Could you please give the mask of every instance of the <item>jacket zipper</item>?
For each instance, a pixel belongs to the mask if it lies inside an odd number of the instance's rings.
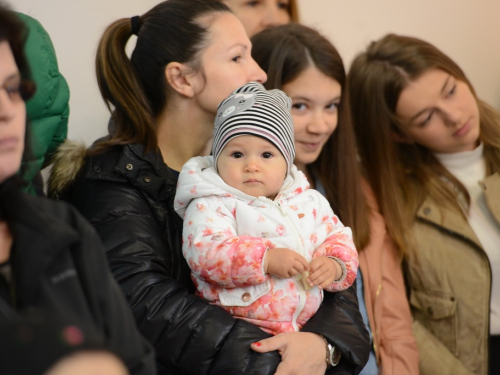
[[[262,197],[266,202],[270,202],[274,207],[276,207],[281,214],[291,226],[296,237],[300,254],[305,257],[304,250],[302,243],[301,238],[298,233],[294,223],[289,219],[288,214],[284,209],[279,202],[271,200],[266,197]],[[306,300],[306,292],[297,280],[297,276],[293,278],[295,278],[295,282],[299,287],[299,303],[295,312],[292,317],[292,326],[297,333],[299,330],[297,323],[298,318],[305,306]]]

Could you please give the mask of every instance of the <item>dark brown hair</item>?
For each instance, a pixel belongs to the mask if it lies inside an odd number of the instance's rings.
[[[255,60],[267,74],[268,79],[264,86],[268,89],[280,89],[284,85],[292,81],[310,66],[314,66],[326,76],[338,82],[344,93],[346,82],[346,75],[341,57],[333,45],[324,37],[315,30],[299,24],[290,24],[267,29],[259,33],[252,38],[253,49],[251,54]],[[334,210],[344,224],[352,228],[356,245],[360,250],[366,246],[370,238],[367,206],[362,189],[355,144],[355,139],[350,120],[347,99],[347,95],[342,95],[339,105],[338,122],[337,128],[324,146],[317,160],[308,166],[313,174],[320,180],[326,191],[326,197]]]
[[[26,58],[24,52],[24,48],[26,37],[26,30],[24,25],[14,13],[1,3],[0,4],[0,42],[7,41],[9,44],[13,54],[15,62],[20,73],[22,82],[21,87],[21,96],[25,101],[32,97],[35,91],[35,86],[31,79],[31,72]]]
[[[370,44],[366,51],[357,56],[351,67],[348,78],[348,89],[352,111],[353,123],[358,142],[359,152],[366,175],[375,193],[390,233],[401,253],[405,254],[407,247],[413,246],[411,230],[418,209],[428,195],[442,204],[455,209],[458,215],[463,215],[463,207],[459,205],[457,192],[465,197],[468,203],[469,196],[464,186],[442,166],[430,150],[417,144],[402,143],[393,141],[393,133],[404,133],[404,128],[396,113],[396,107],[401,93],[411,81],[415,80],[430,69],[439,69],[466,83],[475,97],[474,90],[464,73],[456,63],[432,44],[416,38],[390,34]],[[488,167],[488,173],[500,171],[500,115],[484,102],[476,98],[480,114],[480,137],[485,147],[484,152]]]
[[[99,152],[113,145],[135,143],[142,143],[148,151],[158,149],[155,119],[164,108],[167,101],[168,84],[165,75],[165,66],[171,62],[188,63],[196,70],[198,54],[207,42],[207,28],[199,21],[202,17],[218,12],[230,12],[225,5],[215,0],[168,0],[159,4],[137,19],[138,38],[135,48],[130,59],[126,56],[125,47],[133,33],[131,18],[117,20],[106,29],[100,41],[96,58],[96,73],[101,94],[112,114],[113,126],[110,126],[110,135],[94,147],[92,152]]]

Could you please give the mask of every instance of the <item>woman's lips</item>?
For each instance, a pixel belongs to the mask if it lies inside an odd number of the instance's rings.
[[[319,142],[306,142],[300,141],[298,142],[305,150],[310,151],[315,151],[320,147],[321,143]]]
[[[5,137],[0,139],[0,150],[8,150],[17,146],[19,142],[19,138],[14,136],[10,137]]]
[[[462,136],[468,133],[472,126],[472,121],[470,118],[463,126],[454,133],[455,136]]]

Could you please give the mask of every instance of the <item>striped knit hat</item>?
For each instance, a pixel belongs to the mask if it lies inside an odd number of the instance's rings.
[[[291,105],[291,100],[286,94],[279,90],[266,90],[260,83],[252,82],[242,86],[234,91],[231,95],[219,104],[214,129],[212,152],[216,169],[219,155],[229,141],[237,136],[250,135],[257,136],[267,140],[277,147],[284,156],[288,166],[287,173],[289,173],[295,156],[293,120],[290,113]]]

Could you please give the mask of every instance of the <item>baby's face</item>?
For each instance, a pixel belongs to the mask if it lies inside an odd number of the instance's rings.
[[[257,197],[264,196],[270,199],[274,199],[279,191],[286,176],[287,170],[287,163],[284,157],[279,150],[270,142],[260,137],[249,135],[245,135],[234,138],[228,142],[218,157],[218,170],[221,177],[227,184],[251,196]]]

